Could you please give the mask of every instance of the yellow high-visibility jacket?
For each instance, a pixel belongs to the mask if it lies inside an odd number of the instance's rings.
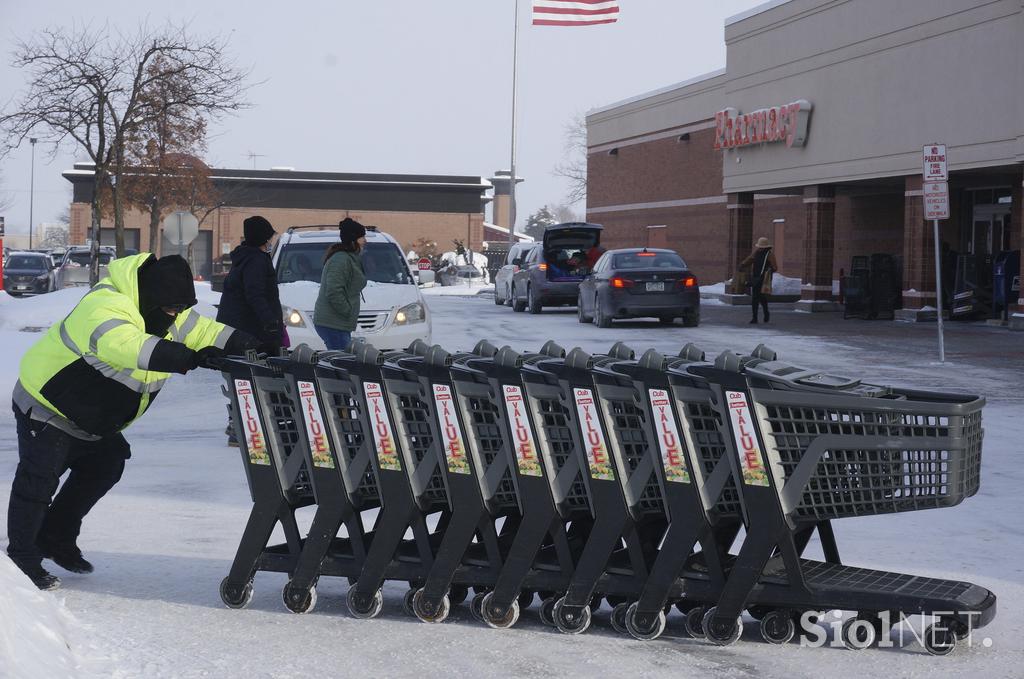
[[[111,435],[123,429],[145,412],[169,377],[169,373],[150,370],[149,363],[157,344],[163,340],[179,342],[194,350],[212,346],[224,348],[234,329],[204,317],[191,309],[179,314],[164,339],[148,334],[139,307],[138,270],[153,254],[142,253],[111,261],[107,276],[89,291],[62,322],[53,325],[45,335],[27,351],[21,362],[19,380],[14,391],[14,403],[32,418],[50,423],[79,438],[92,439]]]

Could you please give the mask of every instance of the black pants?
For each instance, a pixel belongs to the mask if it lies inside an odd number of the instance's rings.
[[[130,457],[130,446],[120,433],[95,441],[77,439],[55,427],[32,420],[15,406],[19,451],[19,461],[13,482],[8,513],[9,557],[19,565],[38,565],[43,557],[37,544],[41,542],[58,547],[75,545],[84,518],[96,503],[120,480],[126,460]],[[61,476],[71,470],[59,492],[54,498]]]
[[[756,321],[758,317],[758,306],[760,305],[763,310],[763,318],[766,323],[769,319],[768,298],[762,291],[763,280],[754,278],[751,282],[752,319]]]

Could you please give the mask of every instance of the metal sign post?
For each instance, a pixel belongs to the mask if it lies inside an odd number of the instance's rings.
[[[939,219],[949,219],[948,172],[946,146],[941,144],[931,144],[924,147],[922,156],[923,196],[925,218],[933,220],[933,232],[935,264],[937,327],[940,364],[945,362],[944,341],[944,328],[941,279],[942,279],[940,248]]]

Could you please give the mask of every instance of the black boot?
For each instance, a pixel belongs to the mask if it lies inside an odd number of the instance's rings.
[[[93,565],[83,557],[81,552],[76,545],[64,546],[50,544],[44,541],[40,541],[39,546],[44,558],[48,558],[62,568],[70,572],[84,574],[92,573],[94,569]]]
[[[757,324],[758,322],[757,318],[756,317],[749,321],[749,324]]]
[[[40,563],[27,564],[14,560],[12,560],[30,579],[37,588],[43,591],[57,590],[62,584],[59,578],[51,574],[42,567]]]

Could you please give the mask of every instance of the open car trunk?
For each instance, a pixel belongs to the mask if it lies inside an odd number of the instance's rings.
[[[601,225],[586,223],[569,223],[550,226],[545,230],[542,243],[544,260],[547,265],[546,278],[552,281],[580,281],[590,272],[597,258],[591,250],[600,245]]]

